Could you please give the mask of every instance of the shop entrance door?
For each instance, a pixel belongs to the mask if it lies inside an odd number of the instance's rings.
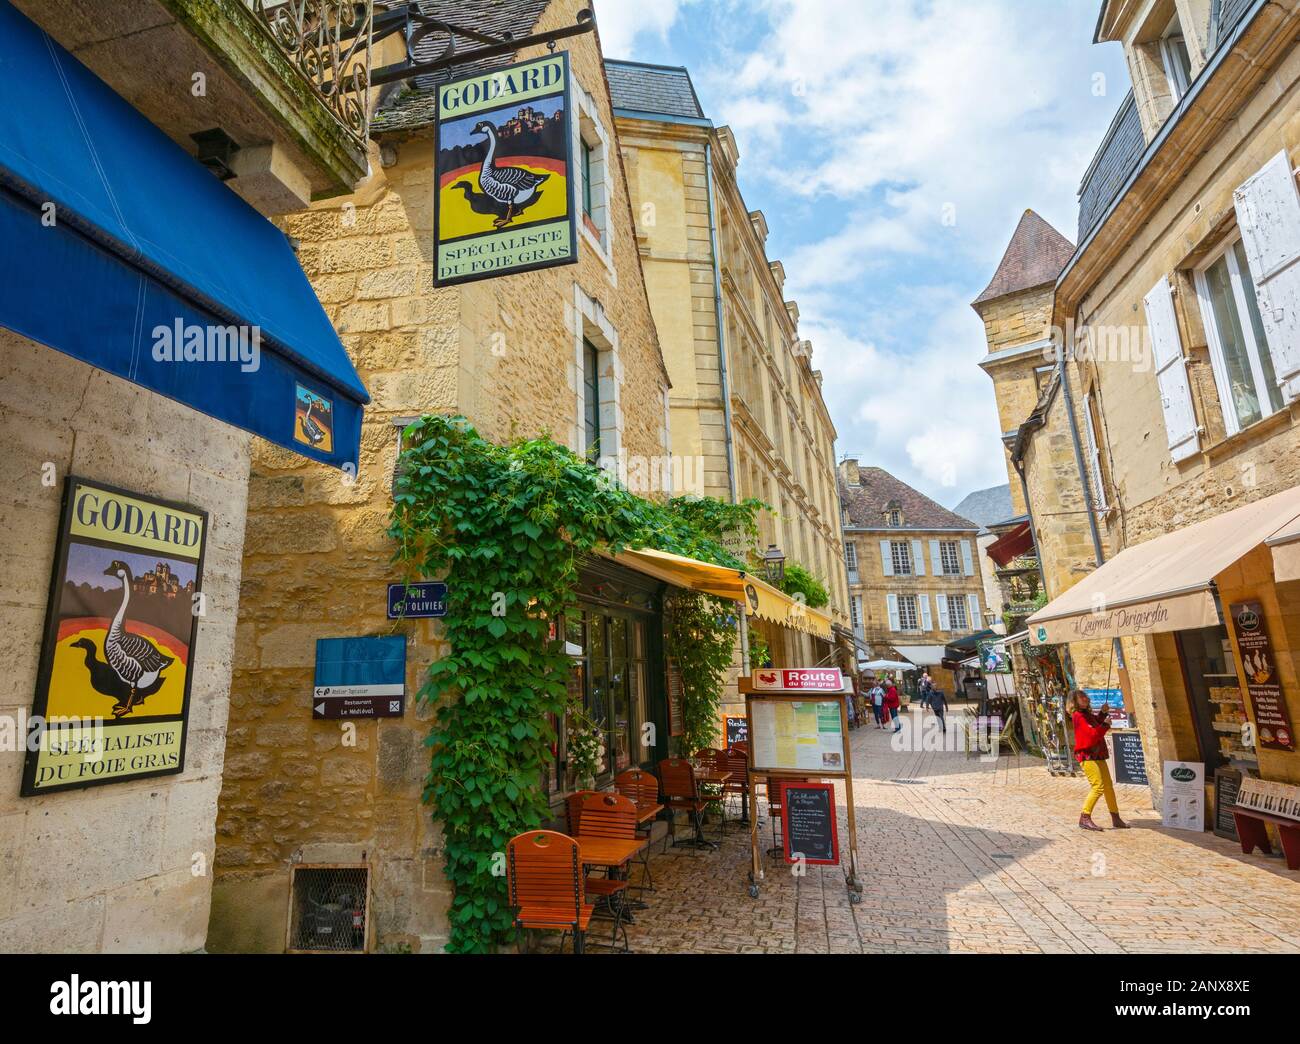
[[[1227,764],[1220,737],[1225,734],[1215,729],[1215,718],[1218,708],[1211,698],[1212,690],[1237,683],[1226,627],[1220,626],[1176,632],[1175,634],[1194,726],[1207,779],[1212,779],[1216,768]]]

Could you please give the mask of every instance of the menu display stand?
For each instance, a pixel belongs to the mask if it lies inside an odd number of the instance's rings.
[[[761,778],[770,786],[781,781],[843,780],[846,795],[849,859],[844,878],[851,903],[860,903],[864,886],[859,876],[854,796],[846,703],[842,684],[832,691],[827,680],[826,687],[788,688],[756,688],[752,677],[739,677],[739,692],[745,696],[749,738],[750,770],[747,786],[750,809],[757,809],[757,786]],[[748,876],[750,897],[758,898],[765,874],[756,813],[751,816],[751,864]],[[781,684],[800,683],[799,670],[782,671]]]

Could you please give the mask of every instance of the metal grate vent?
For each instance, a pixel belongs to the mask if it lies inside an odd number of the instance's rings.
[[[291,881],[288,952],[366,952],[369,899],[369,871],[366,865],[293,866]]]

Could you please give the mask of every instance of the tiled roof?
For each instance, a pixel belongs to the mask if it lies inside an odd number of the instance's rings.
[[[991,282],[972,304],[977,305],[1013,293],[1055,281],[1065,267],[1074,250],[1074,245],[1032,210],[1025,210]]]
[[[1093,229],[1138,164],[1146,145],[1133,93],[1130,91],[1113,120],[1097,154],[1084,177],[1079,190],[1079,213],[1078,234],[1081,243]]]
[[[955,514],[978,523],[983,531],[992,525],[1009,518],[1013,509],[1009,483],[973,492],[963,499],[953,510]]]
[[[372,133],[416,129],[433,123],[436,112],[436,86],[449,80],[505,66],[515,61],[511,53],[415,77],[414,81],[401,84],[384,97],[372,119]],[[522,38],[528,36],[551,0],[417,0],[422,13],[451,24],[495,37]],[[445,49],[448,40],[444,34],[430,33],[416,48],[416,60],[433,60]],[[457,46],[462,50],[475,47],[475,42],[458,37]]]
[[[610,88],[613,109],[618,110],[651,113],[694,119],[706,118],[686,68],[625,61],[606,60],[605,66]]]
[[[849,486],[841,473],[838,479],[840,501],[846,509],[849,526],[873,529],[886,529],[884,516],[888,506],[896,501],[904,514],[902,530],[937,530],[956,529],[976,531],[980,528],[976,523],[947,509],[882,469],[875,467],[859,467],[859,486]]]

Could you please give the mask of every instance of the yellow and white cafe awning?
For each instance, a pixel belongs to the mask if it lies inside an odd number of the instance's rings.
[[[1277,582],[1300,578],[1300,486],[1126,549],[1028,618],[1030,641],[1037,645],[1192,629],[1219,625],[1221,621],[1214,595],[1214,578],[1263,543],[1272,547]]]
[[[744,570],[721,566],[654,549],[623,550],[616,558],[642,572],[678,586],[742,603],[747,614],[808,633],[827,641],[833,641],[831,616],[821,611],[811,608]]]

